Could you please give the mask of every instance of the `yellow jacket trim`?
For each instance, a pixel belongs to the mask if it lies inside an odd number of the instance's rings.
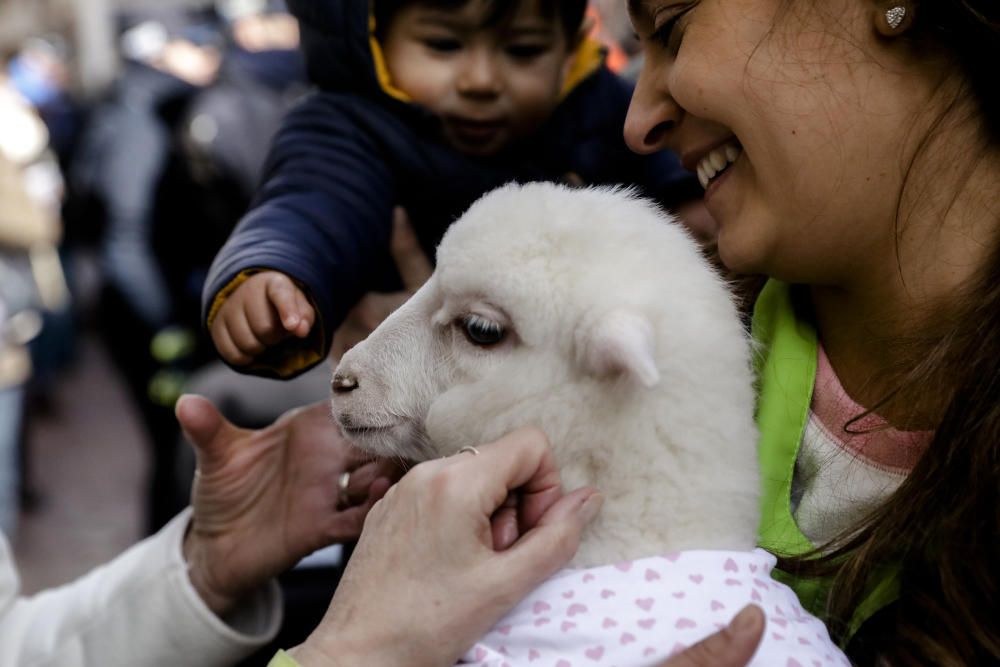
[[[574,59],[560,93],[560,97],[564,98],[584,79],[597,69],[603,62],[605,54],[604,46],[597,40],[591,37],[585,37],[577,49]],[[386,94],[402,102],[411,103],[412,99],[406,92],[396,87],[392,81],[383,50],[375,35],[375,14],[369,13],[369,42],[374,63],[376,76],[380,86]]]

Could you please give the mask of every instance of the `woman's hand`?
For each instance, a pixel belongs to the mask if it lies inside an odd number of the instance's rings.
[[[751,660],[760,642],[765,626],[764,615],[760,608],[754,605],[749,605],[739,612],[727,627],[697,643],[663,663],[660,667],[745,667]]]
[[[303,667],[363,664],[370,667],[406,665],[412,667],[453,665],[468,648],[538,584],[566,563],[577,550],[584,525],[596,515],[604,498],[588,487],[564,495],[545,435],[534,429],[521,429],[479,449],[480,454],[465,453],[420,464],[409,472],[373,509],[325,618],[305,643],[291,652]],[[496,540],[495,514],[506,516],[516,513],[516,536],[503,529],[509,539]]]
[[[194,586],[213,612],[221,614],[272,577],[294,565],[299,559],[328,544],[355,539],[360,534],[366,514],[399,474],[388,463],[367,463],[342,435],[331,417],[327,401],[288,412],[264,430],[239,429],[227,421],[206,398],[184,395],[177,404],[176,415],[186,435],[196,449],[197,465],[192,493],[193,520],[183,546]],[[350,498],[358,504],[338,509],[338,476],[350,470]]]

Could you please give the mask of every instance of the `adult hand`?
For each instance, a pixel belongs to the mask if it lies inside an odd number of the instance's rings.
[[[403,208],[395,207],[390,250],[404,287],[402,291],[391,293],[369,292],[349,312],[346,318],[334,335],[331,347],[331,356],[335,359],[340,359],[346,351],[363,340],[390,314],[400,306],[422,286],[433,272],[433,266],[425,254]]]
[[[745,667],[751,660],[760,642],[765,626],[764,615],[760,608],[754,605],[748,605],[736,615],[727,627],[697,643],[663,663],[660,667]]]
[[[177,418],[196,451],[197,465],[192,493],[193,519],[183,547],[194,587],[213,611],[220,614],[272,577],[294,565],[299,559],[328,544],[354,539],[360,534],[366,514],[399,474],[389,463],[365,462],[363,455],[351,447],[331,418],[327,401],[288,412],[266,429],[248,430],[234,427],[205,398],[190,395],[181,397],[176,408]],[[339,508],[338,476],[349,470],[355,505]]]
[[[570,559],[577,549],[583,527],[597,512],[604,498],[590,487],[564,494],[545,436],[536,429],[521,429],[479,449],[479,455],[465,453],[420,464],[414,468],[374,507],[325,617],[306,642],[291,652],[303,667],[362,664],[372,667],[407,665],[411,667],[454,665],[460,656],[522,598]],[[492,517],[514,491],[521,534],[509,548],[496,550]]]

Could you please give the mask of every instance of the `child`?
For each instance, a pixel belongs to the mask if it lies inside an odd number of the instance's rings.
[[[706,186],[705,203],[719,226],[718,251],[726,266],[739,273],[771,276],[755,303],[754,334],[763,347],[758,415],[764,488],[761,546],[786,555],[808,556],[787,561],[803,603],[824,615],[856,664],[1000,664],[1000,627],[996,619],[1000,522],[1000,111],[994,65],[1000,57],[1000,14],[989,0],[861,1],[708,0],[670,4],[638,0],[629,3],[646,58],[626,125],[627,143],[639,152],[673,149]],[[804,578],[813,574],[833,575],[831,581]]]
[[[204,291],[205,320],[222,358],[241,371],[291,378],[327,357],[331,335],[357,300],[371,289],[392,290],[396,283],[388,251],[394,206],[403,206],[411,219],[422,247],[430,254],[449,223],[483,193],[508,181],[559,180],[588,183],[637,183],[662,200],[675,203],[690,195],[689,181],[666,154],[641,159],[630,154],[620,135],[631,88],[603,67],[597,45],[585,37],[585,1],[523,0],[376,0],[370,16],[367,2],[291,2],[300,19],[312,77],[324,88],[291,113],[274,144],[256,202],[216,258]]]

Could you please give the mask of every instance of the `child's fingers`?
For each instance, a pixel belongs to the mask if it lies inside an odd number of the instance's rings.
[[[252,327],[245,311],[237,313],[226,319],[227,330],[235,346],[240,352],[253,358],[263,352],[266,347]]]
[[[252,358],[241,351],[233,341],[225,322],[221,317],[212,325],[212,334],[213,342],[221,358],[230,364],[237,366],[242,366],[250,363]]]
[[[286,276],[280,274],[271,277],[268,283],[266,293],[268,300],[277,312],[278,318],[283,329],[300,337],[305,336],[312,327],[313,310],[302,291]]]

